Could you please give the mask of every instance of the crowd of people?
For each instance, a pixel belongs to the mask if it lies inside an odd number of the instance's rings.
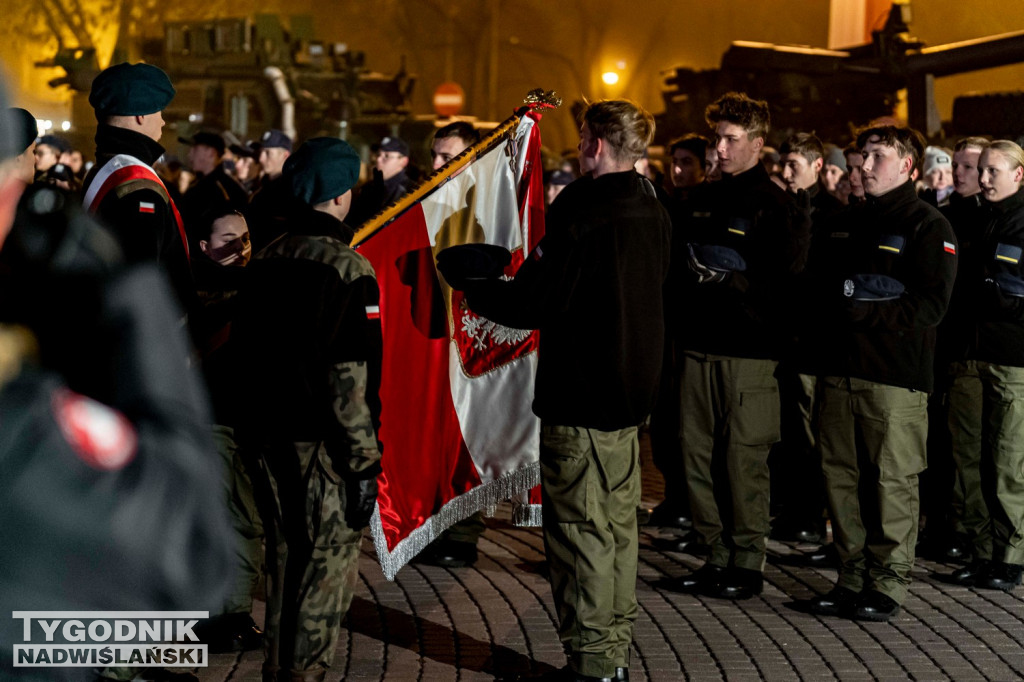
[[[919,132],[888,122],[870,123],[836,146],[799,131],[772,150],[768,104],[730,92],[707,107],[708,131],[693,131],[669,143],[662,159],[649,155],[655,120],[639,106],[623,100],[594,102],[582,112],[579,148],[546,170],[546,236],[511,280],[477,273],[481,253],[451,249],[438,269],[475,311],[504,326],[541,329],[534,409],[541,420],[544,537],[552,589],[569,664],[558,680],[627,680],[634,620],[640,479],[638,428],[648,420],[655,464],[664,476],[666,497],[646,522],[679,530],[662,547],[707,555],[701,569],[661,581],[664,588],[731,600],[761,594],[769,537],[819,544],[807,560],[833,563],[839,571],[834,589],[801,605],[814,614],[883,621],[898,615],[919,550],[964,562],[947,580],[980,589],[1013,590],[1024,573],[1024,424],[1016,400],[1024,390],[1024,151],[1014,141],[967,137],[950,149],[928,146]],[[345,141],[323,137],[298,142],[279,129],[247,142],[205,129],[179,141],[190,149],[184,163],[165,155],[162,112],[176,93],[165,72],[146,64],[120,64],[102,71],[89,94],[98,122],[94,163],[54,134],[38,137],[31,113],[10,108],[1,131],[12,141],[0,174],[0,208],[21,206],[0,262],[0,277],[25,283],[45,271],[29,228],[47,220],[89,226],[81,262],[102,261],[103,287],[122,270],[157,264],[168,282],[180,329],[159,327],[180,344],[139,350],[140,378],[154,372],[179,376],[176,395],[142,387],[126,393],[113,362],[76,366],[94,346],[70,349],[28,303],[4,304],[0,336],[21,360],[0,376],[0,400],[11,390],[22,364],[41,362],[73,391],[103,403],[142,433],[147,419],[185,431],[195,460],[197,424],[218,454],[219,506],[199,533],[224,539],[229,517],[235,579],[201,590],[213,617],[199,630],[213,652],[265,648],[264,680],[322,680],[329,667],[356,581],[359,540],[374,508],[382,448],[377,440],[382,345],[377,284],[371,264],[348,245],[356,228],[410,191],[416,181],[408,142],[388,135],[374,148],[372,176],[360,186],[360,157]],[[478,514],[454,526],[424,551],[418,560],[456,569],[474,564],[485,520]],[[437,129],[430,143],[434,171],[481,139],[473,124],[459,121]],[[251,620],[253,594],[264,588],[268,613],[262,627]],[[186,380],[195,365],[206,381],[208,407]],[[104,470],[116,472],[144,461],[141,439],[135,454]],[[196,608],[167,588],[158,606]],[[36,341],[23,345],[7,327],[23,324]],[[131,679],[137,669],[107,668],[107,679]],[[230,560],[207,547],[208,566]],[[140,414],[149,390],[156,408]],[[195,355],[184,353],[186,328]]]

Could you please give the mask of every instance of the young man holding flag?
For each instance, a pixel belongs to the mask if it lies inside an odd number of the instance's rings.
[[[438,259],[441,273],[453,288],[465,291],[472,310],[498,324],[541,331],[533,411],[541,418],[541,463],[545,544],[550,567],[550,580],[559,616],[559,633],[571,662],[558,679],[583,680],[627,680],[631,640],[637,609],[635,590],[638,548],[636,510],[641,492],[637,427],[651,412],[658,386],[664,334],[662,288],[668,271],[670,222],[651,185],[632,169],[654,135],[654,119],[649,113],[629,101],[602,101],[590,105],[584,113],[579,148],[582,169],[589,175],[569,185],[550,206],[545,236],[510,281],[477,277],[481,251],[467,244]]]

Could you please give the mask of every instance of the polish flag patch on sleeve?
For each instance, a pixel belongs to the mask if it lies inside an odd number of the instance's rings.
[[[58,389],[52,396],[53,413],[65,439],[82,461],[93,468],[105,471],[121,469],[134,459],[137,446],[137,435],[135,429],[122,413],[101,403],[66,389]]]
[[[943,244],[944,252],[956,255],[956,246],[952,243],[944,240]]]
[[[377,305],[373,306],[366,306],[365,309],[367,319],[373,320],[374,319],[380,319],[380,307]]]
[[[155,204],[151,202],[139,202],[139,213],[148,213],[150,214],[155,213]]]

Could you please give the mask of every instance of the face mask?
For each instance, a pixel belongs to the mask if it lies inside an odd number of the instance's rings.
[[[222,265],[236,265],[240,266],[244,265],[249,261],[251,254],[251,246],[249,234],[247,233],[229,242],[220,247],[207,250],[207,256],[212,260]]]

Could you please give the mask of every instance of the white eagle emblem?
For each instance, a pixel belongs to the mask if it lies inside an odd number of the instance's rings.
[[[521,343],[531,334],[530,330],[525,330],[509,328],[469,312],[464,312],[462,319],[462,330],[473,342],[473,347],[478,351],[483,351],[492,345],[496,346],[503,345],[511,346]]]

